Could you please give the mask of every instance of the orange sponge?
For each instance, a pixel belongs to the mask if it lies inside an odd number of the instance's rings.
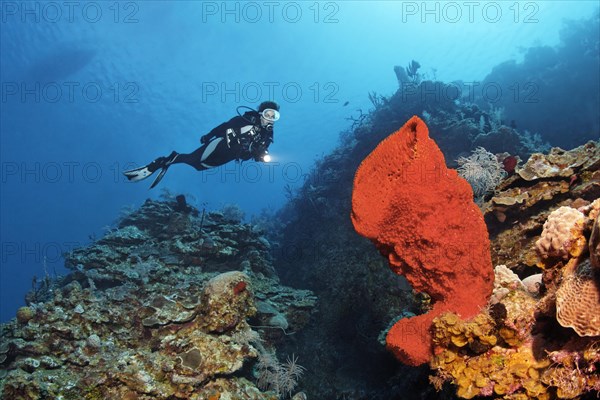
[[[405,276],[415,290],[427,292],[436,303],[428,314],[400,320],[392,328],[386,337],[387,347],[403,362],[410,365],[419,365],[427,362],[432,358],[430,326],[433,318],[444,312],[454,312],[464,318],[475,316],[485,304],[493,289],[494,272],[491,262],[488,233],[481,212],[473,200],[472,188],[455,171],[446,167],[444,156],[433,140],[429,138],[427,125],[415,115],[398,131],[383,140],[361,164],[355,175],[352,199],[352,221],[357,232],[371,239],[383,255],[388,258],[391,270]]]

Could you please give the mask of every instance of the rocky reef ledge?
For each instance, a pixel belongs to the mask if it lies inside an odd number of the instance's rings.
[[[293,340],[293,334],[307,325],[317,300],[312,292],[281,286],[272,264],[271,244],[254,226],[228,217],[226,213],[200,211],[186,203],[182,195],[175,201],[146,201],[139,209],[124,216],[115,228],[94,243],[65,255],[66,264],[73,272],[59,279],[47,280],[27,294],[27,305],[18,310],[16,318],[0,327],[0,397],[7,399],[272,399],[283,398],[306,399],[305,394],[294,390],[303,372],[296,355],[276,355],[276,345]]]

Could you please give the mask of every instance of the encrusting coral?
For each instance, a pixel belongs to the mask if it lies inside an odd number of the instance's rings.
[[[415,290],[427,292],[435,303],[430,313],[400,320],[390,330],[386,338],[387,346],[402,362],[411,365],[419,365],[428,362],[432,357],[430,325],[434,317],[450,310],[465,319],[477,314],[492,292],[493,275],[487,231],[481,212],[473,201],[473,193],[469,184],[452,169],[447,169],[443,155],[433,140],[429,138],[428,129],[422,120],[414,116],[399,130],[382,141],[361,164],[356,172],[352,197],[352,221],[357,232],[371,239],[383,255],[388,258],[390,267],[394,272],[404,275]]]
[[[564,332],[553,339],[552,331],[535,333],[538,320],[538,300],[527,292],[516,276],[507,280],[507,269],[500,265],[496,270],[496,286],[492,303],[478,315],[470,320],[465,321],[450,313],[439,316],[433,323],[434,356],[430,365],[437,373],[431,380],[439,389],[444,381],[452,381],[459,397],[468,399],[478,396],[511,399],[571,399],[586,393],[600,390],[600,378],[596,372],[600,361],[599,338],[579,339],[573,336],[565,343],[557,344]]]

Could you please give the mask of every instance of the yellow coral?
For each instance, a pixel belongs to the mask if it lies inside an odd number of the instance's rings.
[[[462,387],[458,389],[457,394],[459,396],[466,399],[470,399],[478,395],[479,390],[471,385],[467,387],[463,388]]]
[[[588,392],[593,388],[600,384],[600,377],[591,376],[582,369],[578,369],[573,357],[579,357],[580,362],[595,363],[600,352],[599,342],[591,340],[580,353],[550,353],[540,358],[534,357],[531,340],[528,334],[536,301],[525,294],[515,290],[510,302],[507,306],[506,326],[498,330],[486,311],[466,322],[451,314],[444,314],[434,320],[433,327],[434,346],[437,356],[431,361],[431,366],[438,371],[437,382],[452,381],[459,397],[469,399],[478,396],[490,396],[493,391],[495,397],[509,400],[523,399],[546,400],[553,398],[574,398]]]
[[[527,390],[527,394],[532,397],[536,397],[542,394],[546,393],[546,389],[539,381],[532,379],[528,379],[524,381],[523,382],[523,387]]]
[[[494,386],[494,392],[499,395],[501,395],[506,394],[506,393],[508,390],[508,385],[504,383],[496,383]]]
[[[480,388],[475,387],[471,381],[467,380],[462,381],[458,383],[457,395],[465,399],[470,399],[478,395],[480,390],[478,389]]]
[[[504,327],[499,330],[499,334],[506,343],[511,346],[518,346],[521,341],[514,330]]]
[[[436,362],[444,364],[449,364],[453,362],[456,358],[457,357],[456,353],[450,350],[444,350],[443,352],[436,357],[438,361]]]
[[[455,377],[459,376],[462,374],[466,367],[466,362],[465,364],[462,360],[453,364],[451,374]]]
[[[455,346],[460,347],[462,347],[466,345],[468,342],[468,340],[466,336],[453,336],[451,337],[451,341]]]
[[[482,388],[487,386],[489,384],[489,380],[486,378],[481,376],[477,376],[475,380],[475,384],[478,388]]]
[[[445,313],[433,320],[434,331],[433,334],[434,343],[441,345],[442,347],[446,347],[451,344],[457,348],[461,348],[472,344],[477,345],[475,351],[472,347],[471,350],[478,352],[484,351],[488,348],[496,344],[497,338],[493,335],[494,325],[493,321],[488,315],[480,314],[468,321],[462,321],[456,314],[450,313]]]
[[[474,368],[468,367],[463,370],[463,372],[464,376],[470,381],[474,380],[474,379],[476,376],[477,372]]]
[[[528,373],[529,365],[525,363],[518,362],[511,365],[511,373],[517,377],[520,378],[524,378],[528,376]]]
[[[442,316],[443,321],[449,326],[452,326],[460,322],[460,320],[458,316],[456,314],[452,313],[447,313]]]
[[[497,341],[497,337],[493,335],[483,335],[480,337],[480,341],[484,344],[492,346],[496,345]]]
[[[530,367],[527,372],[528,372],[528,376],[532,378],[533,379],[539,379],[540,375],[538,370],[532,367]]]
[[[442,376],[447,373],[452,377],[457,388],[457,395],[462,398],[470,398],[480,395],[489,394],[489,390],[493,390],[498,396],[513,399],[529,399],[548,400],[549,396],[546,386],[541,382],[539,370],[548,366],[548,360],[538,362],[534,357],[530,347],[520,347],[518,351],[495,346],[489,351],[473,357],[452,357],[453,352],[444,349],[433,362],[433,366],[442,372]]]

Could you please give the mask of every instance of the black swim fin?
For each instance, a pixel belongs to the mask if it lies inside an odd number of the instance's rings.
[[[122,172],[127,177],[129,181],[136,182],[143,180],[151,176],[155,172],[159,169],[161,170],[151,185],[150,189],[154,188],[163,178],[168,168],[176,159],[179,154],[177,152],[173,151],[169,156],[165,157],[160,157],[155,160],[151,163],[145,166]]]
[[[151,189],[155,187],[162,179],[166,173],[168,169],[168,166],[165,167],[161,169],[161,170],[151,185],[149,189]]]
[[[122,172],[127,177],[129,181],[135,182],[143,180],[147,178],[152,175],[155,171],[156,170],[152,171],[149,167],[149,165],[147,165],[142,167]]]

